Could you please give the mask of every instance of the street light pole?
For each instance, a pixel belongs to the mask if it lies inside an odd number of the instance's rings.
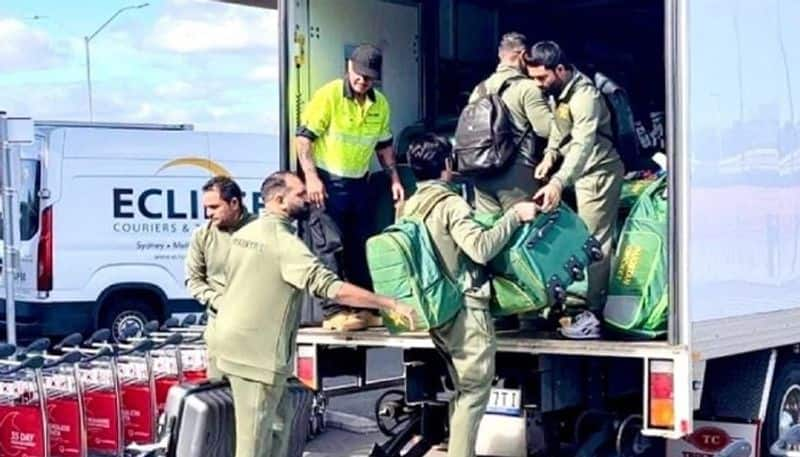
[[[84,37],[86,57],[87,83],[87,87],[89,107],[89,113],[90,121],[93,121],[93,113],[92,90],[90,63],[90,41],[94,38],[109,24],[124,11],[135,9],[140,9],[148,6],[149,2],[137,5],[133,5],[121,8],[117,11],[96,30],[93,34]]]

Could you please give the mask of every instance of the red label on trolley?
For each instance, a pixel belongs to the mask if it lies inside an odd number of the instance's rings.
[[[131,385],[123,387],[122,393],[122,407],[124,422],[125,444],[138,443],[152,443],[155,439],[153,427],[154,415],[151,404],[151,391],[148,385]]]
[[[44,455],[44,435],[41,408],[37,405],[22,405],[14,406],[0,405],[0,454],[4,457],[40,457]]]
[[[185,381],[192,383],[198,383],[207,379],[207,373],[205,369],[198,370],[184,371],[184,377]]]
[[[114,392],[109,390],[99,390],[85,393],[84,397],[87,420],[87,434],[89,450],[99,453],[105,453],[116,454],[118,450],[120,439],[118,435],[118,409],[117,398]]]
[[[64,457],[81,456],[81,435],[80,412],[77,398],[73,397],[64,397],[62,398],[51,399],[47,401],[48,419],[48,423],[50,435],[50,447],[52,456]]]
[[[157,409],[159,414],[163,412],[166,402],[169,390],[173,386],[178,384],[178,380],[177,377],[164,377],[156,380],[156,401]]]

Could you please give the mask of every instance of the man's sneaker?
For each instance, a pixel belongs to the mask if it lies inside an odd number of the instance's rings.
[[[600,338],[601,334],[600,322],[592,312],[588,311],[584,311],[571,319],[567,318],[563,318],[559,321],[562,326],[558,330],[563,337],[571,339],[595,339]]]
[[[322,328],[327,330],[342,331],[355,331],[367,329],[367,323],[356,313],[349,311],[342,311],[323,319]]]
[[[381,316],[375,312],[368,310],[363,310],[356,313],[365,323],[367,327],[383,327],[383,320]]]

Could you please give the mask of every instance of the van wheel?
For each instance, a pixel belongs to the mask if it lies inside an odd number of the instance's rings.
[[[767,413],[762,432],[762,455],[769,455],[769,448],[783,433],[794,425],[800,424],[800,361],[788,361],[780,366],[776,371],[768,405]]]
[[[153,306],[148,303],[141,298],[126,296],[118,297],[111,297],[103,308],[100,324],[100,328],[109,328],[112,333],[112,337],[114,341],[119,342],[123,330],[131,326],[139,332],[143,331],[146,323],[157,318],[157,314]]]

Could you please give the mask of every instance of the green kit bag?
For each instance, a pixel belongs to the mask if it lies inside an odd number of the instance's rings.
[[[608,298],[604,311],[606,326],[621,333],[642,338],[655,338],[665,335],[667,327],[668,307],[667,222],[668,208],[666,194],[666,176],[663,176],[648,186],[634,205],[624,225],[611,272]]]
[[[452,278],[440,262],[435,246],[423,221],[436,204],[454,194],[444,189],[431,190],[425,201],[414,214],[404,216],[381,233],[370,238],[366,245],[367,261],[375,292],[395,299],[414,308],[417,318],[415,325],[417,332],[439,327],[454,318],[463,305],[463,290],[457,278]],[[384,324],[391,333],[408,331],[405,323],[392,314],[383,312]]]
[[[555,304],[561,304],[565,300],[567,287],[575,281],[583,280],[585,267],[590,263],[603,258],[599,243],[590,234],[586,226],[574,211],[564,204],[549,213],[542,213],[531,222],[518,229],[508,244],[488,265],[493,277],[493,295],[492,314],[499,316],[542,310]],[[486,226],[492,220],[490,216],[480,215],[475,218]]]

